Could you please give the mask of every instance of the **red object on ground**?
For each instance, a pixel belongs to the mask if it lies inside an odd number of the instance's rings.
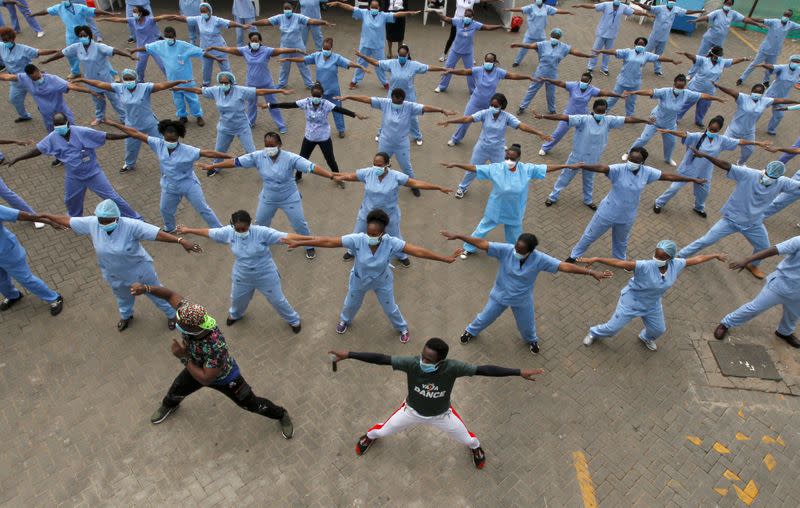
[[[510,27],[510,31],[515,33],[519,31],[523,23],[523,18],[519,16],[513,16],[511,20]]]

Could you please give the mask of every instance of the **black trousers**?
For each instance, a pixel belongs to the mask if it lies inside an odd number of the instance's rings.
[[[447,41],[444,49],[444,53],[447,54],[448,53],[455,38],[456,34],[456,30],[455,26],[451,24],[449,37]]]
[[[311,141],[304,137],[302,143],[299,155],[304,158],[308,159],[316,146],[320,146],[319,147],[328,166],[333,173],[339,173],[339,168],[336,161],[333,149],[333,143],[331,137],[323,141]],[[296,172],[296,179],[302,178],[302,172]]]
[[[254,413],[273,419],[280,419],[287,411],[283,408],[276,405],[270,400],[256,396],[244,378],[240,375],[233,381],[225,385],[210,385],[206,386],[225,395],[240,407]],[[174,407],[180,404],[185,397],[204,387],[191,374],[186,368],[176,377],[162,403],[168,407]]]

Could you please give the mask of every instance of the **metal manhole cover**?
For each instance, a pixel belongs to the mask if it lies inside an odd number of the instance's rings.
[[[732,377],[755,378],[778,381],[782,380],[766,349],[761,345],[743,344],[735,345],[727,342],[709,341],[709,345],[723,375]]]

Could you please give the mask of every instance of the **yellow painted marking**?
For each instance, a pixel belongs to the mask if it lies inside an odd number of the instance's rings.
[[[737,441],[743,441],[750,440],[750,437],[740,432],[737,432],[735,438],[736,436]]]
[[[764,435],[762,438],[762,442],[766,444],[777,444],[781,446],[785,446],[785,442],[779,434],[777,438],[773,438],[770,436]]]
[[[739,29],[734,29],[729,32],[735,36],[748,47],[754,52],[758,51],[756,47],[754,46],[748,41],[738,33]]]
[[[774,444],[776,441],[772,437],[765,435],[762,438],[762,442],[766,444]]]
[[[744,407],[740,408],[737,414],[741,419],[745,419],[744,412],[743,413],[743,408]]]
[[[702,443],[702,439],[699,439],[701,438],[695,436],[687,435],[686,438],[692,443],[697,446],[700,446]]]
[[[751,479],[747,484],[744,489],[740,489],[738,486],[734,485],[734,490],[736,491],[738,498],[748,506],[757,498],[759,492],[757,486]]]
[[[780,435],[775,439],[775,440],[777,444],[778,444],[783,447],[785,444],[784,440],[782,439]]]
[[[731,481],[741,481],[741,479],[739,476],[728,469],[727,468],[723,474],[723,477]]]
[[[715,442],[712,448],[716,451],[721,454],[729,454],[730,450],[719,442]]]
[[[728,489],[726,488],[714,488],[714,491],[718,493],[719,495],[723,497],[727,495],[728,491]]]
[[[763,462],[767,469],[771,472],[774,468],[776,464],[776,461],[774,457],[769,453],[767,453],[763,460]]]
[[[585,508],[597,508],[598,505],[594,486],[588,469],[588,465],[584,453],[581,451],[575,451],[573,455],[574,466],[576,471],[576,475],[582,495],[583,503]]]

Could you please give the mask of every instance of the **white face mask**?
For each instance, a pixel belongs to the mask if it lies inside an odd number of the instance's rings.
[[[250,49],[254,51],[258,50],[261,46],[261,43],[259,42],[250,42],[249,45]]]
[[[762,172],[762,176],[760,178],[760,183],[764,185],[765,186],[770,186],[774,184],[777,180],[770,177],[766,175],[766,174]]]
[[[270,157],[274,157],[278,155],[279,151],[279,147],[266,147],[265,150],[266,155]]]
[[[373,170],[374,170],[377,176],[382,176],[385,171],[385,167],[377,166],[373,166]]]
[[[376,237],[368,236],[368,245],[371,246],[376,246],[380,244],[381,240],[381,236]]]
[[[234,234],[237,238],[242,239],[246,239],[249,235],[250,231],[241,232],[237,231],[234,230]]]
[[[506,159],[505,162],[506,166],[510,169],[514,168],[516,165],[516,161],[510,159]]]
[[[659,268],[666,266],[668,262],[667,260],[663,260],[657,259],[654,255],[653,260]]]

